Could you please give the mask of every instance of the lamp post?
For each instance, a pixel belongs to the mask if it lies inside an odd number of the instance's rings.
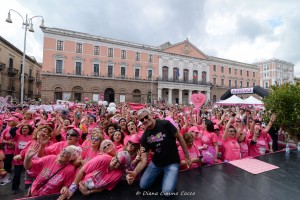
[[[24,78],[25,64],[25,60],[26,52],[25,54],[26,48],[26,44],[27,30],[31,32],[34,32],[32,20],[34,19],[32,18],[40,17],[42,18],[42,22],[41,23],[40,28],[45,28],[44,24],[44,20],[42,16],[34,16],[30,18],[29,19],[27,13],[24,21],[24,19],[20,13],[12,9],[10,9],[8,13],[8,16],[6,20],[7,23],[12,23],[11,17],[11,13],[10,12],[12,11],[16,13],[22,18],[23,22],[22,27],[24,27],[25,31],[24,32],[24,46],[23,53],[22,66],[21,71],[22,69],[21,80],[21,98],[20,103],[23,108],[24,90]]]

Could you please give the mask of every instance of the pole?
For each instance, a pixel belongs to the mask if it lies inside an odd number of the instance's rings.
[[[21,99],[20,101],[22,109],[23,107],[24,91],[24,79],[25,63],[25,58],[26,52],[25,54],[26,48],[26,43],[27,29],[28,23],[27,19],[27,15],[26,13],[26,17],[24,25],[25,25],[24,41],[23,59],[22,63],[22,67],[21,82]]]

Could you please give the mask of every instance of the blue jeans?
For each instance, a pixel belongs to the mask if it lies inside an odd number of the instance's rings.
[[[176,186],[178,175],[180,164],[171,164],[166,166],[160,167],[156,166],[153,162],[151,162],[143,174],[140,180],[140,185],[141,189],[147,189],[152,185],[156,178],[160,173],[163,173],[162,187],[162,191],[166,196],[170,196],[166,194],[173,192]]]

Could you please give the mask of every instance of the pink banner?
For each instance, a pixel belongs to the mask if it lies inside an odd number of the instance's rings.
[[[133,103],[128,103],[130,107],[132,110],[137,110],[135,111],[142,109],[146,107],[146,105],[145,104]]]

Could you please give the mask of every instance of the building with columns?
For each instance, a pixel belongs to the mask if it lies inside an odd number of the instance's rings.
[[[0,96],[4,97],[11,96],[13,100],[19,101],[21,96],[21,76],[22,72],[23,52],[2,37],[0,35]],[[34,57],[27,56],[25,56],[24,79],[24,100],[28,100],[41,97],[41,84],[42,84],[41,80],[42,66],[36,61]]]
[[[158,100],[162,100],[171,104],[177,103],[178,104],[190,104],[190,98],[193,93],[204,93],[207,97],[207,101],[211,100],[210,99],[211,85],[210,81],[210,77],[208,76],[210,68],[209,67],[210,62],[208,56],[207,56],[191,43],[187,40],[173,45],[168,42],[160,46],[159,59],[159,68],[158,87],[157,85],[158,93]]]
[[[230,88],[243,88],[261,85],[265,79],[262,72],[268,64],[261,63],[251,64],[210,56],[205,54],[187,39],[181,42],[174,44],[167,42],[159,46],[152,46],[91,35],[90,34],[55,28],[44,28],[43,80],[42,95],[42,100],[57,100],[57,99],[82,101],[86,97],[95,101],[104,100],[117,103],[122,102],[151,103],[155,100],[163,101],[170,104],[189,104],[192,93],[204,93],[207,97],[207,101],[216,102]],[[291,63],[275,60],[281,63],[275,65],[281,69],[280,75],[283,79],[292,77],[294,67]],[[252,94],[240,96],[244,99]],[[284,75],[285,71],[291,74]]]

